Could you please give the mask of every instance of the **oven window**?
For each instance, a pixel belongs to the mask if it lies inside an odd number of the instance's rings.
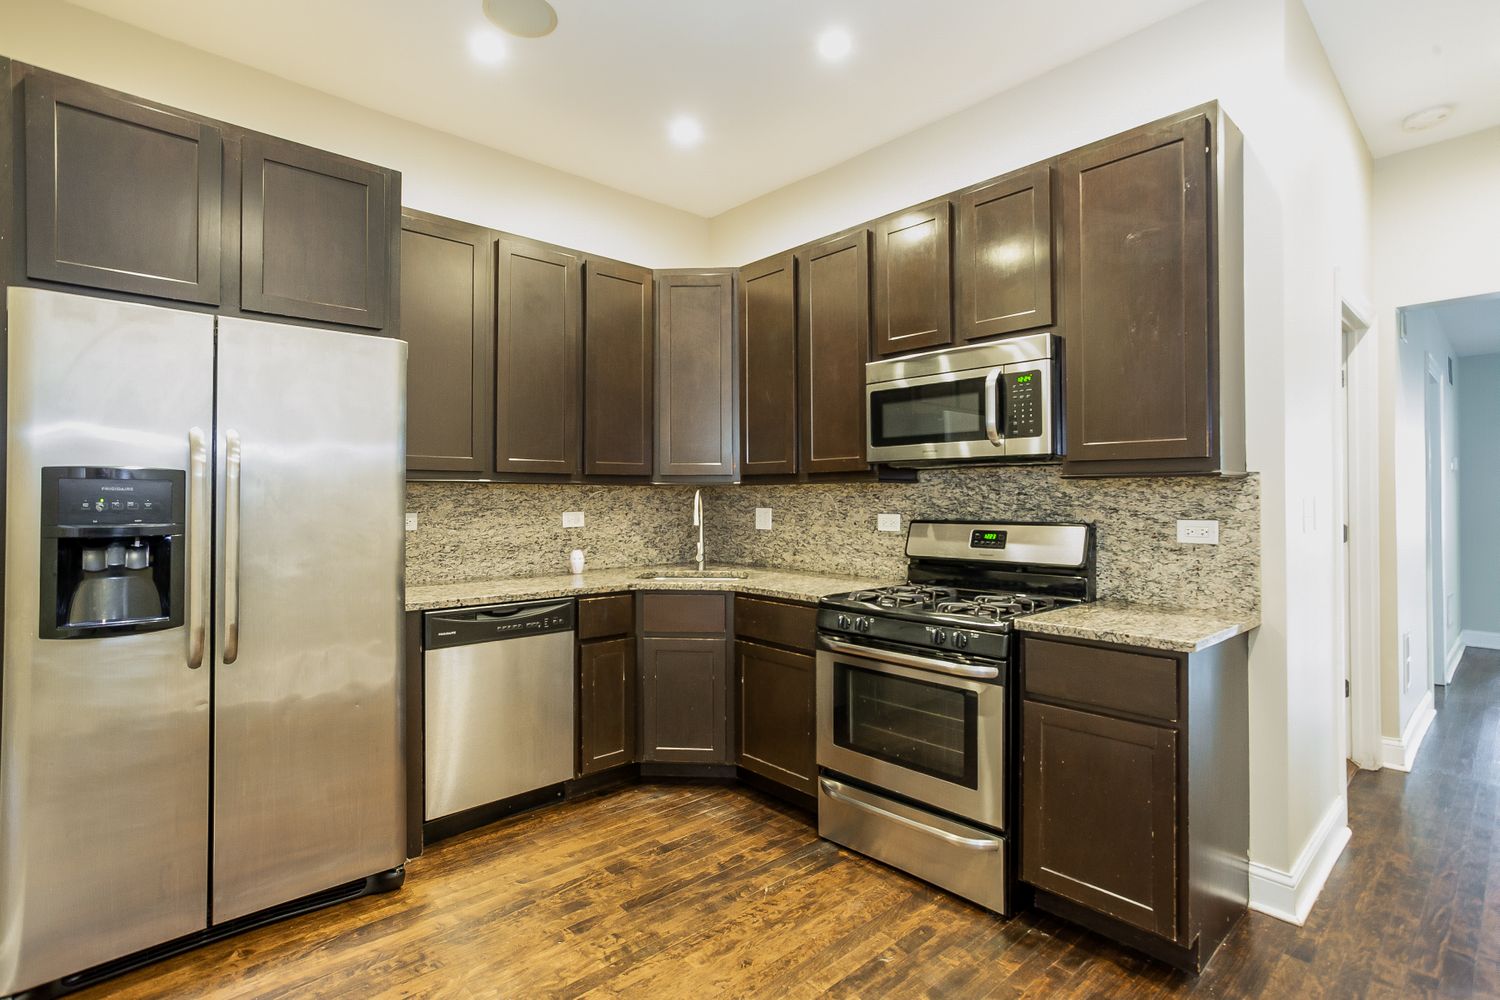
[[[978,377],[874,391],[870,398],[871,435],[875,446],[972,441],[984,439],[984,378]]]
[[[938,683],[912,680],[838,662],[835,667],[834,741],[840,747],[971,788],[978,787],[977,732],[978,694]]]

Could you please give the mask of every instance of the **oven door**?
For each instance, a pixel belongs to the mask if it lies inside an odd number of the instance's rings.
[[[817,657],[817,756],[819,767],[1000,831],[1005,830],[1005,783],[1006,691],[1000,669],[994,665],[967,664],[857,645],[820,634]]]
[[[867,407],[867,459],[872,462],[893,462],[1005,457],[1006,450],[999,396],[1003,368],[996,367],[869,383],[866,387]]]

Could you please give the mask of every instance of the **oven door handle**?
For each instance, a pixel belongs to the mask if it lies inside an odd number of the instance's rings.
[[[899,824],[924,834],[938,838],[955,846],[978,851],[993,852],[1001,849],[1002,841],[996,838],[977,838],[960,836],[922,823],[851,796],[845,793],[846,785],[826,778],[819,778],[822,791],[831,798],[843,804],[878,816],[882,819]]]
[[[1003,372],[1002,368],[995,368],[988,373],[985,379],[984,394],[984,421],[986,434],[991,444],[997,447],[1003,446],[1006,441],[999,428],[999,403],[1000,381]]]
[[[995,679],[1001,673],[997,667],[966,664],[918,656],[910,654],[858,645],[820,635],[819,642],[830,651],[896,665],[972,679]]]

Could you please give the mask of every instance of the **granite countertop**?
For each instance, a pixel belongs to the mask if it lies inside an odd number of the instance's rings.
[[[575,596],[637,590],[662,591],[721,591],[813,602],[824,596],[904,582],[903,580],[861,578],[774,569],[708,564],[705,570],[744,575],[744,579],[729,581],[709,581],[694,579],[659,581],[640,579],[644,574],[689,572],[693,567],[679,565],[630,567],[586,570],[582,575],[553,575],[406,587],[405,604],[407,611],[433,610],[517,600]]]
[[[1216,612],[1137,604],[1116,600],[1102,600],[1020,618],[1015,627],[1022,632],[1091,640],[1122,645],[1182,652],[1195,652],[1258,628],[1258,618]]]

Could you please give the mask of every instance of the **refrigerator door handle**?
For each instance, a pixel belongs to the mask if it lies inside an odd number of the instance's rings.
[[[207,573],[208,569],[208,547],[212,527],[208,523],[208,448],[206,435],[201,428],[194,427],[189,430],[190,473],[188,478],[189,504],[188,552],[189,618],[187,664],[191,670],[202,666],[207,631],[208,603]]]
[[[236,430],[230,429],[225,431],[226,451],[224,554],[225,564],[225,636],[223,650],[223,664],[233,664],[238,656],[239,634],[240,500],[242,452],[241,438]]]

